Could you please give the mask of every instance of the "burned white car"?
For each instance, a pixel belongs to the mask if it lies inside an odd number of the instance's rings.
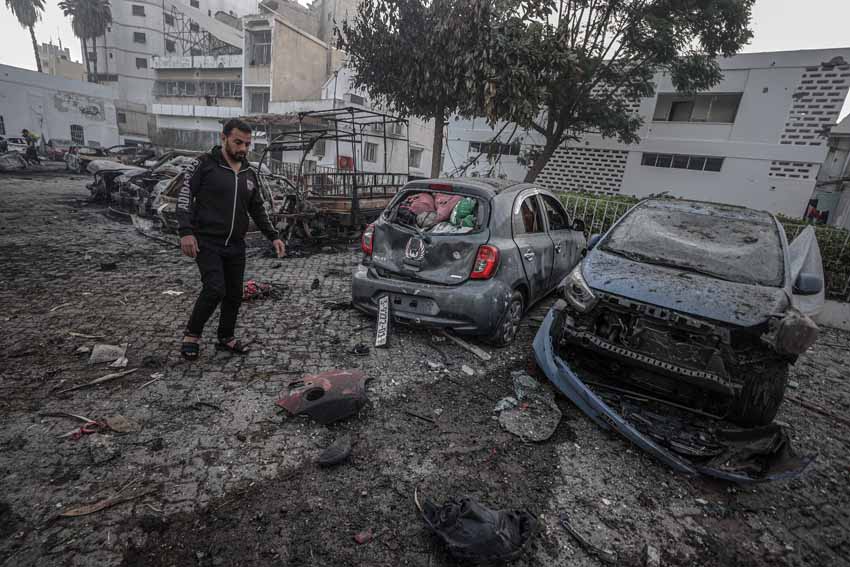
[[[807,315],[813,297],[822,300],[823,274],[815,239],[809,237],[813,254],[807,254],[804,241],[789,245],[783,228],[773,215],[744,208],[690,201],[659,199],[640,202],[603,235],[590,238],[587,255],[562,284],[563,297],[550,312],[534,343],[536,361],[554,385],[599,423],[614,428],[678,468],[689,469],[679,461],[682,455],[695,458],[722,455],[725,445],[714,436],[717,431],[748,427],[764,446],[784,446],[787,437],[772,423],[784,396],[790,365],[817,339],[817,326]],[[624,394],[631,402],[653,400],[703,416],[717,417],[708,427],[685,434],[686,428],[679,422],[658,423],[658,413],[633,411],[621,404],[619,414],[603,402],[602,392]],[[680,454],[663,453],[659,445]],[[808,228],[799,239],[814,234]]]

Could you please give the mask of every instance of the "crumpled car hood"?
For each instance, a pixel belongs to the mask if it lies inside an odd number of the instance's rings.
[[[582,274],[590,288],[699,317],[736,325],[749,327],[765,322],[770,316],[783,313],[788,305],[788,299],[784,289],[726,281],[687,271],[635,261],[597,249],[590,252],[582,264]]]
[[[113,160],[100,158],[100,159],[90,161],[87,167],[88,172],[93,174],[102,171],[119,171],[130,172],[134,171],[141,172],[147,171],[145,169],[137,166],[127,165]]]

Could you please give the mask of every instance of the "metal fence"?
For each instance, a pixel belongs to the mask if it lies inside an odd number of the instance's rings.
[[[815,230],[823,261],[827,298],[850,303],[850,231],[826,226],[816,226]],[[584,220],[588,234],[599,234],[604,232],[630,208],[636,203],[592,196],[568,193],[561,195],[561,199],[572,218]],[[808,225],[800,222],[782,221],[789,243]]]

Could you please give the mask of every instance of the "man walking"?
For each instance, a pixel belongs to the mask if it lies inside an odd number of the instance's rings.
[[[216,349],[244,355],[250,350],[235,338],[235,324],[243,293],[243,279],[246,260],[244,237],[248,229],[249,215],[267,238],[272,241],[278,258],[285,254],[285,246],[269,219],[264,206],[256,171],[251,167],[246,158],[251,142],[251,128],[241,120],[231,119],[224,126],[221,138],[222,145],[201,156],[187,169],[177,201],[177,217],[182,253],[196,259],[203,283],[203,288],[196,302],[181,345],[181,355],[190,360],[198,359],[200,349],[200,340],[204,326],[219,304],[221,304]]]

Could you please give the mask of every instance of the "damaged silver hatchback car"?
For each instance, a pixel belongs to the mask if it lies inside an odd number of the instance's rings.
[[[587,355],[625,388],[634,387],[650,395],[716,414],[745,427],[771,424],[783,400],[790,365],[817,339],[817,325],[797,308],[796,298],[823,294],[823,271],[804,272],[795,267],[783,227],[772,214],[739,207],[691,201],[657,199],[644,201],[635,206],[604,235],[591,237],[586,258],[569,275],[562,290],[566,303],[551,328],[552,345],[564,360]]]
[[[577,263],[586,244],[583,222],[573,223],[560,202],[549,192],[528,184],[485,178],[414,181],[404,186],[375,223],[366,228],[362,242],[364,257],[354,274],[352,286],[353,306],[375,316],[380,298],[388,295],[393,319],[399,322],[450,329],[463,334],[483,335],[492,344],[504,346],[513,340],[526,308],[551,293]]]

